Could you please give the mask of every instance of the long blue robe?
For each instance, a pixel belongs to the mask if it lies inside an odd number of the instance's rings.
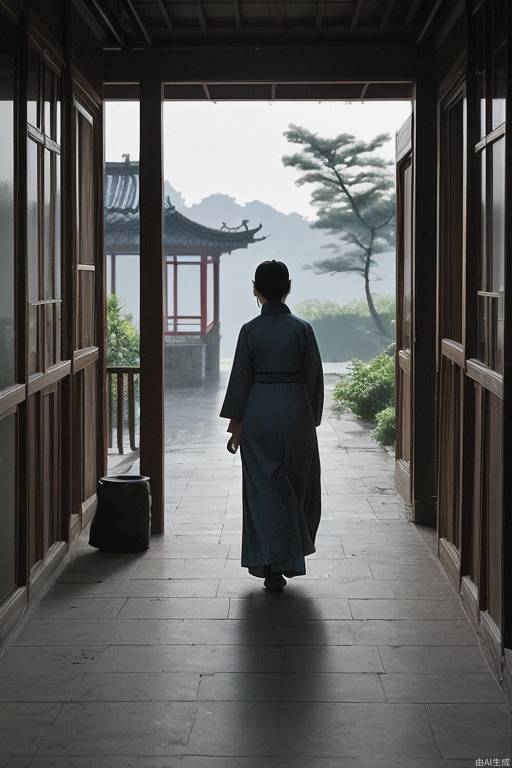
[[[242,462],[243,494],[242,566],[247,567],[253,575],[263,577],[278,572],[290,577],[305,574],[305,557],[315,551],[315,538],[321,515],[320,465],[316,429],[321,422],[324,395],[322,365],[314,333],[310,324],[292,314],[286,304],[279,302],[266,302],[262,307],[260,315],[242,326],[238,339],[232,370],[220,416],[242,422],[240,445]]]

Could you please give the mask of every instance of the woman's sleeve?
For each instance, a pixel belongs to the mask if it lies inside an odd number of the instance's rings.
[[[238,421],[242,421],[246,402],[252,384],[253,374],[246,333],[244,325],[242,326],[239,335],[231,372],[226,393],[220,414],[221,417],[232,419]]]
[[[316,426],[321,423],[324,398],[324,381],[322,363],[313,329],[308,323],[308,334],[304,359],[303,366],[305,381],[312,407]]]

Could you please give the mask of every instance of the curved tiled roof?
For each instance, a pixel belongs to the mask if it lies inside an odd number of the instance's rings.
[[[105,247],[107,252],[128,253],[137,253],[139,248],[139,162],[130,162],[128,155],[124,162],[107,162],[105,170]],[[266,238],[254,236],[262,229],[261,223],[257,228],[249,229],[245,221],[240,228],[227,229],[224,224],[222,229],[215,229],[201,224],[190,219],[178,211],[167,197],[163,207],[164,255],[197,255],[204,254],[219,255],[243,248]]]

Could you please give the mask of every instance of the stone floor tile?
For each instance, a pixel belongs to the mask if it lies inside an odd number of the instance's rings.
[[[511,730],[511,717],[508,705],[502,704],[427,704],[426,706],[435,736],[442,754],[445,758],[467,758],[475,762],[477,758],[512,757]]]
[[[371,571],[374,579],[404,579],[426,581],[432,579],[439,579],[441,575],[440,567],[436,561],[432,560],[427,564],[405,564],[398,562],[370,562]]]
[[[416,705],[307,703],[308,704],[285,703],[216,702],[214,707],[204,702],[200,705],[190,736],[188,750],[194,754],[270,756],[355,756],[362,755],[439,757],[439,754],[424,707]]]
[[[316,620],[333,619],[350,619],[351,617],[347,600],[331,598],[302,598],[288,599],[288,593],[274,595],[265,594],[243,599],[231,598],[229,605],[229,619],[277,619],[281,621],[292,620],[299,620],[313,616]]]
[[[372,575],[368,564],[359,560],[353,559],[331,559],[326,558],[308,561],[308,575],[320,578],[328,578],[332,577],[355,580],[368,579],[372,577]]]
[[[215,597],[218,589],[218,580],[212,579],[129,579],[120,583],[115,592],[116,596],[125,597],[147,597],[151,598],[170,597]]]
[[[487,664],[478,646],[444,646],[440,644],[436,646],[414,645],[390,646],[390,645],[378,647],[384,670],[388,673],[433,674],[439,673],[446,674],[456,672],[463,677],[467,675],[489,672],[489,679],[492,680]]]
[[[198,558],[227,558],[230,545],[206,542],[202,543],[198,541],[186,543],[179,541],[178,536],[152,538],[150,548],[146,554],[144,559],[161,558],[193,558],[194,560]]]
[[[101,580],[98,581],[89,579],[85,582],[76,583],[72,579],[69,583],[66,579],[66,573],[51,586],[45,596],[50,599],[59,598],[69,598],[73,599],[95,597],[112,597],[122,582],[122,579],[113,579],[106,582]]]
[[[202,701],[260,701],[267,702],[278,701],[282,700],[283,684],[283,673],[245,673],[215,673],[202,675],[197,698]]]
[[[442,703],[505,703],[506,699],[498,683],[486,671],[479,674],[470,674],[462,675],[456,672],[446,672],[442,674],[389,674],[381,675],[382,684],[388,701],[392,703],[403,702],[419,703],[423,702]]]
[[[381,702],[386,700],[381,684],[379,675],[364,673],[353,674],[349,673],[304,673],[286,674],[283,678],[283,685],[282,700],[290,702]]]
[[[31,755],[35,753],[60,712],[62,705],[55,703],[0,703],[0,755]]]
[[[72,695],[82,680],[93,667],[102,652],[103,647],[55,647],[51,648],[17,647],[7,647],[0,658],[0,702],[61,702],[71,699]]]
[[[316,578],[300,577],[289,581],[286,590],[286,599],[305,598],[339,598],[360,597],[364,598],[393,597],[390,587],[384,582],[369,579],[363,580],[348,581],[333,577],[323,580]],[[219,597],[247,598],[260,596],[263,591],[263,584],[262,580],[251,578],[241,579],[220,579],[217,593]]]
[[[141,562],[135,571],[132,575],[133,578],[138,579],[191,578],[197,577],[202,578],[218,578],[222,577],[227,578],[226,563],[225,558],[198,558],[193,561],[186,559],[171,559],[161,558],[159,559],[147,559]]]
[[[353,619],[406,619],[410,618],[429,619],[446,619],[453,618],[453,609],[441,600],[380,599],[374,600],[360,599],[349,599],[350,611]]]
[[[64,704],[59,715],[46,736],[40,749],[41,755],[82,755],[87,753],[91,755],[163,755],[183,752],[197,713],[197,704],[185,702],[92,702]]]
[[[78,688],[73,696],[73,701],[176,701],[195,700],[201,678],[199,673],[185,672],[161,673],[144,673],[130,672],[128,673],[115,673],[107,674],[95,673],[87,675]]]
[[[330,646],[320,649],[315,646],[292,646],[285,649],[284,668],[287,673],[297,672],[316,673],[379,673],[385,671],[377,647],[345,645],[347,646]]]
[[[130,672],[158,673],[177,672],[197,672],[202,674],[218,672],[280,672],[284,671],[285,648],[273,645],[265,646],[240,646],[236,645],[214,646],[167,646],[128,646],[123,645],[106,647],[93,671],[104,674]],[[373,664],[380,663],[377,651]],[[359,657],[363,665],[362,651]]]
[[[80,619],[101,618],[112,619],[119,615],[126,601],[125,598],[119,597],[101,598],[103,597],[57,598],[48,597],[43,599],[30,614],[31,619],[46,619],[50,618],[67,619]]]
[[[0,756],[0,768],[28,768],[32,764],[33,756]]]
[[[198,696],[202,701],[255,701],[320,702],[383,702],[385,698],[378,675],[366,674],[300,673],[273,674],[237,673],[218,673],[202,676]]]
[[[224,598],[174,597],[159,597],[155,598],[128,598],[120,614],[120,618],[137,619],[155,618],[160,619],[188,619],[192,618],[203,619],[224,619],[228,618],[229,601]]]
[[[454,591],[448,579],[441,576],[434,579],[428,579],[424,581],[400,579],[392,579],[387,582],[395,597],[400,598],[429,598],[443,596],[454,597]]]
[[[361,623],[356,636],[356,642],[381,645],[476,645],[476,638],[471,626],[467,620],[439,620],[405,619],[403,620],[367,620]]]
[[[345,559],[346,557],[343,547],[340,542],[333,545],[325,545],[317,543],[317,547],[316,552],[312,554],[309,558],[309,562],[314,559]]]
[[[171,756],[163,758],[138,756],[106,756],[89,755],[77,757],[36,757],[30,768],[98,768],[284,768],[282,758],[275,759],[266,757],[263,766],[261,758],[243,757],[216,757],[195,755],[191,756]],[[294,757],[294,768],[366,768],[364,762],[356,758],[310,758]],[[414,763],[408,768],[445,768],[444,764],[430,762],[424,766]],[[15,764],[6,766],[6,768],[25,768],[25,764]],[[385,768],[394,768],[394,764]],[[460,768],[457,764],[452,768]],[[0,768],[3,768],[1,761]]]

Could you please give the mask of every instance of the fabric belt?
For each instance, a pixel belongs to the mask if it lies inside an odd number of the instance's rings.
[[[255,372],[253,376],[253,381],[259,383],[296,383],[302,381],[304,378],[302,370],[297,372]]]

